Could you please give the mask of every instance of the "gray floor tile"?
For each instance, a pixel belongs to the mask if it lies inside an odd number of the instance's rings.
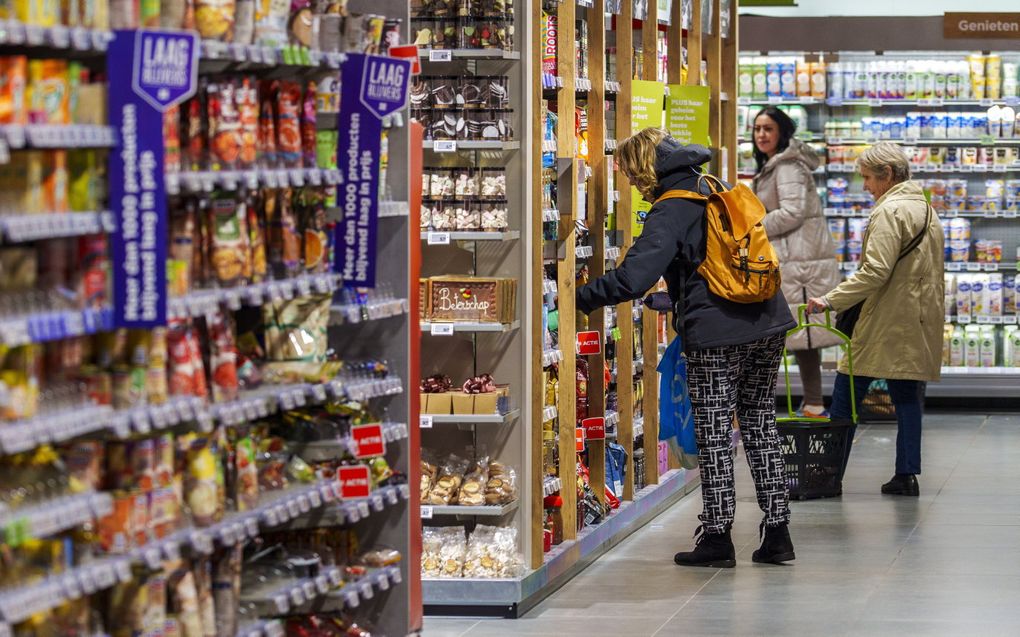
[[[1020,465],[1020,414],[929,414],[925,418],[920,499],[882,496],[878,488],[894,473],[895,425],[860,426],[841,498],[792,503],[791,532],[799,559],[787,567],[753,565],[749,557],[758,544],[759,513],[745,459],[736,461],[738,501],[733,537],[739,555],[736,569],[682,569],[672,564],[673,552],[690,549],[701,505],[698,493],[685,498],[585,570],[520,620],[427,620],[425,636],[484,635],[647,635],[695,637],[699,635],[897,635],[1020,635]]]

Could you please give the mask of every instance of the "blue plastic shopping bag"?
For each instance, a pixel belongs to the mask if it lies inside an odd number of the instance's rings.
[[[679,335],[668,346],[657,368],[660,375],[659,410],[659,440],[667,442],[686,469],[696,466],[698,450],[695,437],[692,407],[688,390],[686,360]]]

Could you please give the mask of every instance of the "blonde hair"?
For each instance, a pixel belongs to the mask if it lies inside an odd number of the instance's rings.
[[[873,174],[884,177],[888,166],[893,183],[905,182],[911,178],[909,160],[900,146],[890,142],[880,142],[864,150],[857,162],[859,171],[866,169]]]
[[[630,182],[648,202],[654,202],[658,180],[655,169],[656,157],[656,148],[669,134],[666,130],[652,127],[643,130],[622,141],[618,146],[615,156],[620,169]]]

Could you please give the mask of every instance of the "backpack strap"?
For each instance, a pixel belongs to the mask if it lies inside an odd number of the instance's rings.
[[[676,189],[667,191],[658,198],[656,199],[655,204],[665,200],[676,199],[682,199],[703,202],[708,200],[707,196],[687,190]]]

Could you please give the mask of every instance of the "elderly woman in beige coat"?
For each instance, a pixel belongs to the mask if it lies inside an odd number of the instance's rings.
[[[857,161],[866,188],[876,199],[863,241],[861,266],[856,273],[823,297],[810,299],[809,310],[814,312],[829,308],[842,312],[864,302],[852,336],[854,391],[858,407],[870,383],[877,378],[887,378],[890,396],[895,406],[898,426],[895,477],[881,488],[883,494],[919,496],[917,477],[921,470],[921,440],[924,382],[940,380],[944,315],[944,237],[940,220],[930,207],[919,183],[910,180],[909,161],[897,145],[884,141],[866,150]],[[832,418],[851,418],[849,371],[844,360],[834,384]]]
[[[754,190],[768,212],[763,224],[780,260],[783,292],[794,313],[795,306],[805,304],[810,297],[820,296],[837,285],[841,279],[834,247],[812,173],[819,165],[819,159],[810,147],[793,137],[797,126],[784,111],[771,106],[760,111],[754,122],[755,157],[758,164],[758,171],[753,184]],[[839,339],[824,329],[801,330],[787,340],[787,347],[796,357],[803,388],[803,402],[800,412],[803,416],[814,417],[827,416],[823,403],[820,348],[837,344]]]

